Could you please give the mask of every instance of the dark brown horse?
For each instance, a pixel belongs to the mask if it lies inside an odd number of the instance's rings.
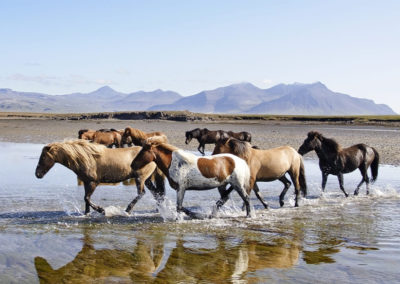
[[[222,139],[227,138],[229,137],[227,133],[225,131],[221,130],[212,131],[205,128],[203,129],[197,128],[190,131],[187,131],[185,134],[186,137],[185,144],[189,144],[190,142],[193,138],[197,139],[199,143],[198,150],[201,154],[205,155],[204,151],[205,149],[205,144],[212,144],[216,143]]]
[[[369,184],[370,180],[367,173],[368,168],[371,166],[372,182],[376,180],[378,175],[379,155],[376,149],[365,144],[357,144],[347,148],[342,148],[334,139],[326,138],[320,133],[315,131],[311,131],[300,147],[298,152],[302,155],[314,150],[319,158],[319,166],[322,172],[322,189],[324,191],[329,173],[338,177],[340,188],[347,198],[348,194],[343,187],[343,174],[352,172],[358,168],[360,170],[362,177],[361,181],[354,192],[354,196],[358,194],[361,185],[366,181],[366,193],[369,194]]]
[[[251,143],[251,141],[252,137],[250,133],[245,131],[239,132],[228,131],[227,134],[231,137],[235,138],[241,141],[245,141]]]

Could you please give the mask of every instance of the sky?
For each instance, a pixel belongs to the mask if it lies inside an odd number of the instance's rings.
[[[248,82],[265,89],[280,83],[290,84],[296,82],[305,83],[322,82],[331,90],[387,104],[400,114],[400,1],[340,1],[231,0],[131,1],[80,1],[70,0],[46,1],[0,0],[0,88],[55,94],[66,94],[76,92],[89,92],[107,85],[118,91],[128,93],[140,90],[150,91],[155,89],[172,90],[185,96],[235,83]]]

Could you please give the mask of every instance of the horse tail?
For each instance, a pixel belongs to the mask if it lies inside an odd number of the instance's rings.
[[[305,174],[305,169],[303,161],[303,160],[300,156],[300,166],[299,179],[300,187],[304,197],[307,195],[307,186]]]
[[[371,147],[374,153],[374,160],[372,161],[371,168],[372,179],[371,182],[377,181],[376,180],[378,175],[379,159],[379,154],[375,148]]]

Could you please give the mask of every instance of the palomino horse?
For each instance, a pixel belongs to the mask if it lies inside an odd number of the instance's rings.
[[[91,202],[90,198],[99,183],[111,183],[120,182],[135,176],[137,183],[138,195],[128,206],[126,210],[129,213],[138,200],[144,195],[144,183],[158,200],[163,198],[165,193],[164,180],[164,176],[156,167],[155,163],[148,164],[139,171],[133,171],[131,167],[132,162],[141,149],[141,147],[137,147],[110,149],[102,145],[91,143],[85,140],[76,140],[65,142],[55,142],[43,147],[41,155],[37,165],[35,174],[37,178],[41,178],[52,168],[55,163],[59,163],[72,170],[84,184],[85,192],[85,214],[90,213],[90,207],[99,212],[104,214],[104,209],[97,205]],[[153,177],[156,183],[156,188],[151,181]]]
[[[368,169],[371,165],[372,182],[376,180],[378,175],[379,155],[376,149],[365,144],[357,144],[347,148],[342,148],[334,139],[326,138],[320,133],[315,131],[311,131],[300,147],[298,151],[301,155],[303,155],[313,150],[315,151],[319,159],[319,164],[322,174],[322,190],[324,191],[329,173],[338,177],[340,188],[347,198],[348,196],[343,185],[343,174],[351,172],[358,168],[360,170],[362,177],[361,181],[354,192],[357,196],[361,185],[366,181],[366,193],[369,194],[369,183],[370,181],[367,172]]]
[[[133,170],[136,171],[154,161],[158,167],[167,177],[170,184],[177,192],[177,212],[182,211],[189,215],[193,214],[182,206],[184,195],[186,190],[205,190],[229,184],[236,190],[245,203],[248,218],[250,215],[250,207],[248,194],[245,192],[249,192],[250,172],[249,168],[245,161],[231,154],[224,154],[207,157],[199,157],[189,152],[185,151],[166,143],[161,143],[156,139],[148,138],[140,152],[133,161],[132,166]]]
[[[203,129],[197,128],[190,131],[187,131],[185,134],[186,137],[185,144],[189,144],[190,142],[193,138],[197,139],[199,143],[198,150],[201,154],[205,155],[204,151],[205,149],[205,144],[212,144],[216,143],[222,139],[224,138],[228,138],[229,137],[227,133],[225,131],[221,130],[211,131],[206,128]]]
[[[147,138],[156,136],[160,136],[163,140],[164,143],[168,142],[167,137],[163,132],[153,132],[147,133],[135,128],[134,128],[129,127],[125,128],[123,135],[122,133],[121,145],[128,143],[129,139],[134,145],[141,146]]]
[[[216,144],[213,154],[226,153],[230,153],[238,156],[243,159],[248,163],[251,173],[249,189],[254,188],[254,192],[265,208],[269,208],[267,204],[263,199],[259,191],[256,181],[268,181],[279,180],[284,184],[284,188],[279,198],[280,202],[280,206],[284,206],[284,197],[291,183],[284,175],[288,173],[295,187],[295,206],[298,207],[298,201],[299,189],[306,197],[307,189],[303,161],[301,156],[291,146],[284,146],[266,150],[256,149],[251,146],[248,142],[240,141],[234,138],[229,138]],[[224,202],[217,205],[220,207],[228,200],[230,189],[225,194],[225,198],[220,198]],[[224,188],[219,188],[222,197],[224,194]],[[250,190],[246,193],[250,194]]]

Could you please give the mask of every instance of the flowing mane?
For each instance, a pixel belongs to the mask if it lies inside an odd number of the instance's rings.
[[[74,168],[79,168],[83,164],[89,166],[97,164],[95,158],[99,156],[103,153],[106,148],[104,145],[97,144],[91,143],[86,140],[78,139],[80,140],[74,140],[63,142],[57,142],[51,143],[47,145],[49,147],[48,154],[54,159],[61,161],[66,161],[68,165]]]
[[[251,146],[248,142],[237,140],[239,139],[234,138],[230,138],[224,143],[226,144],[230,147],[233,153],[234,154],[246,160],[248,160],[250,153]]]

